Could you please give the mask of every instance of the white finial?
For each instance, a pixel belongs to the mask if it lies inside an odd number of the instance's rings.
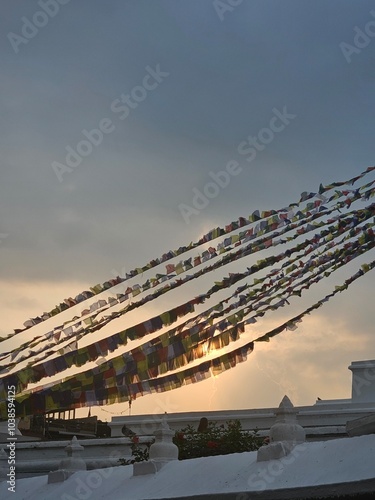
[[[287,395],[285,395],[280,403],[279,408],[283,408],[287,409],[294,408],[294,406],[291,401]]]
[[[167,417],[167,412],[165,412],[161,420],[161,428],[164,430],[170,430],[170,428],[168,424]]]

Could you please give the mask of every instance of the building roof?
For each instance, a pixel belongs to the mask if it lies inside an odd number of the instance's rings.
[[[375,474],[373,464],[373,458],[375,454],[375,434],[357,437],[336,439],[330,441],[306,442],[299,445],[287,456],[281,459],[264,462],[257,462],[257,452],[252,452],[168,462],[160,471],[155,474],[134,477],[132,465],[89,471],[78,471],[62,483],[47,484],[47,476],[16,480],[16,494],[7,490],[8,484],[4,482],[0,484],[0,497],[4,500],[24,499],[33,500],[70,500],[80,498],[121,500],[156,499],[187,497],[198,498],[198,495],[213,494],[217,498],[224,493],[245,493],[258,492],[260,498],[266,498],[268,492],[286,489],[292,492],[295,488],[318,487],[326,485],[343,485],[346,492],[359,484],[375,484]]]

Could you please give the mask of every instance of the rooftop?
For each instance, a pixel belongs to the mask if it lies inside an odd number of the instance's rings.
[[[257,492],[260,499],[273,490],[326,486],[340,484],[346,492],[366,484],[357,481],[373,480],[374,474],[375,435],[345,438],[321,442],[306,442],[299,445],[289,455],[278,460],[271,460],[267,462],[257,462],[257,452],[253,452],[169,462],[156,474],[141,476],[133,476],[133,469],[131,465],[91,471],[78,471],[63,483],[47,484],[47,476],[16,480],[16,495],[8,490],[8,485],[4,482],[0,484],[0,497],[4,500],[44,500],[101,499],[122,500],[155,499],[189,497],[198,498],[197,495],[212,494],[214,498],[219,498],[219,494],[228,493],[236,493],[231,497],[240,500],[251,499],[246,494]],[[271,498],[276,498],[273,492]],[[294,498],[290,492],[289,498]]]

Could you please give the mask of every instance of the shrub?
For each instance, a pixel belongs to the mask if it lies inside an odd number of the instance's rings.
[[[250,451],[256,451],[263,443],[263,438],[258,437],[257,432],[243,431],[240,421],[236,420],[234,421],[229,421],[225,424],[219,425],[214,422],[210,422],[204,432],[198,432],[190,425],[176,433],[173,441],[179,448],[179,460],[209,456],[220,455]]]
[[[132,457],[129,459],[121,458],[118,460],[121,465],[128,465],[133,464],[136,462],[148,461],[149,457],[149,451],[151,444],[146,444],[146,447],[139,446],[139,437],[135,435],[132,438],[132,446],[131,444]]]
[[[219,425],[215,422],[210,422],[203,431],[199,432],[190,425],[176,432],[173,441],[177,446],[179,450],[179,460],[244,452],[257,450],[264,443],[264,439],[258,436],[257,432],[243,431],[240,421],[235,420]],[[128,465],[136,462],[147,461],[149,458],[149,452],[150,444],[146,448],[139,446],[139,440],[138,436],[133,436],[132,452],[132,459],[127,459],[121,458],[119,461],[121,465]]]

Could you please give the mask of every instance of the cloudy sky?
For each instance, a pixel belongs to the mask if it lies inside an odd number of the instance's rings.
[[[350,179],[374,163],[375,14],[373,1],[239,0],[96,0],[64,1],[3,0],[1,6],[0,140],[2,152],[0,193],[1,315],[0,336],[22,326],[24,320],[50,309],[64,298],[144,264],[170,250],[197,240],[212,227],[221,226],[257,210],[277,209],[299,199],[301,191],[317,191],[319,184]],[[160,396],[147,396],[134,403],[133,413],[275,406],[286,392],[296,404],[313,404],[316,398],[350,397],[351,375],[347,368],[352,360],[375,358],[373,322],[373,277],[370,273],[302,323],[297,334],[286,334],[257,349],[246,363],[219,377]],[[235,165],[227,186],[217,190],[205,207],[194,205],[194,196],[212,181],[212,176]],[[359,269],[356,263],[343,274],[344,279]],[[125,405],[106,408],[113,413],[127,410]],[[269,319],[256,327],[266,332]],[[97,409],[93,413],[108,418],[110,414]],[[247,143],[249,137],[259,138],[255,146]],[[168,309],[172,297],[158,305]],[[303,310],[298,303],[291,313]],[[328,290],[343,280],[332,281]]]

